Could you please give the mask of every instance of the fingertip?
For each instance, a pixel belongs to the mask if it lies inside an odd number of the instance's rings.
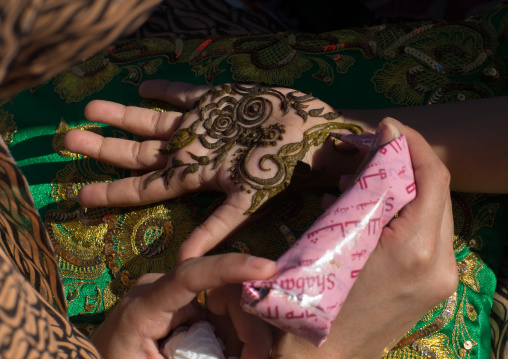
[[[151,83],[155,80],[146,80],[141,83],[138,88],[138,93],[141,95],[139,96],[145,97],[142,95],[146,92],[147,88],[151,86]]]
[[[143,97],[151,97],[156,96],[157,93],[160,93],[160,95],[156,97],[160,97],[163,95],[165,88],[169,85],[170,81],[166,80],[156,79],[152,80],[147,80],[141,83],[138,90],[140,96]]]
[[[75,151],[75,146],[73,146],[79,142],[79,131],[81,130],[73,129],[71,130],[65,134],[63,141],[64,142],[64,146],[68,151],[73,152]]]
[[[126,108],[124,105],[119,103],[101,100],[93,100],[86,105],[84,112],[86,119],[91,122],[98,122],[103,123],[110,124],[111,121],[118,121],[119,118],[122,118]]]
[[[256,270],[260,272],[268,273],[272,274],[271,273],[275,272],[276,263],[273,261],[262,257],[250,256],[247,261],[247,265],[251,268]]]
[[[378,126],[376,132],[373,143],[373,150],[377,150],[386,144],[397,138],[401,136],[401,129],[403,125],[398,121],[390,117],[387,117],[382,120]]]
[[[97,111],[101,108],[102,104],[105,101],[97,100],[91,100],[85,107],[84,111],[85,119],[86,117],[89,121],[93,121],[92,118],[94,118],[96,114]]]
[[[80,205],[86,208],[94,208],[100,206],[99,203],[103,203],[105,201],[101,199],[100,192],[96,190],[96,187],[102,185],[98,183],[93,183],[86,185],[80,189],[79,189],[77,197],[78,201]]]
[[[399,121],[392,117],[388,116],[386,118],[385,116],[381,122],[389,122],[397,126],[406,126]]]
[[[193,242],[193,241],[188,238],[180,245],[177,256],[177,263],[179,264],[190,258],[202,256],[205,252],[194,243]]]
[[[89,207],[88,201],[87,200],[89,197],[88,192],[87,194],[89,185],[87,185],[78,190],[77,199],[80,205],[86,208]]]

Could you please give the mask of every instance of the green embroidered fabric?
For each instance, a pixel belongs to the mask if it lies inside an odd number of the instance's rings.
[[[233,81],[256,82],[286,86],[309,92],[337,108],[373,108],[423,105],[470,100],[507,94],[508,6],[500,6],[465,21],[452,23],[440,22],[411,23],[361,29],[349,29],[320,34],[290,32],[255,36],[182,39],[152,38],[116,42],[96,55],[65,71],[49,81],[1,102],[0,130],[18,164],[28,179],[36,206],[44,219],[54,245],[63,279],[70,319],[86,333],[91,333],[137,278],[145,272],[164,272],[174,267],[179,243],[225,198],[222,194],[202,193],[137,208],[103,208],[84,210],[75,203],[76,191],[88,182],[109,181],[135,174],[66,151],[63,145],[63,135],[73,127],[120,137],[133,138],[128,133],[86,121],[83,114],[84,107],[91,99],[101,99],[166,111],[172,109],[165,102],[139,98],[137,86],[144,80],[159,78],[202,84],[216,84]],[[508,196],[453,193],[456,238],[454,242],[460,281],[457,292],[426,315],[386,357],[391,358],[489,358],[491,342],[489,317],[503,245],[508,232]],[[321,213],[320,199],[323,190],[315,189],[280,195],[277,204],[280,210],[229,239],[216,252],[235,251],[277,259]]]

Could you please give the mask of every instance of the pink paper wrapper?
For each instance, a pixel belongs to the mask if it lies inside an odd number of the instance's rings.
[[[377,244],[383,228],[403,206],[416,197],[416,191],[412,166],[405,137],[401,136],[379,149],[364,168],[351,188],[344,193],[303,235],[277,262],[277,275],[269,280],[243,282],[242,305],[244,310],[257,315],[273,325],[306,339],[318,347],[325,341],[331,326],[361,270]],[[354,138],[342,139],[354,144]]]

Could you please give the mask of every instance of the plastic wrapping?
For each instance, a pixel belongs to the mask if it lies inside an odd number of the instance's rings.
[[[355,182],[303,235],[277,262],[277,275],[270,280],[245,282],[243,286],[242,303],[244,310],[257,315],[276,326],[308,340],[318,347],[325,341],[331,326],[361,270],[377,244],[383,229],[402,207],[416,197],[416,190],[411,162],[405,137],[401,136],[382,147],[377,151],[357,177]],[[354,145],[354,140],[344,139]],[[366,140],[359,137],[360,142]]]

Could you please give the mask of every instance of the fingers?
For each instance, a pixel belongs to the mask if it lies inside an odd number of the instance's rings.
[[[106,101],[96,100],[89,103],[85,109],[85,116],[89,121],[102,123],[117,127],[141,136],[155,139],[168,140],[176,129],[182,114],[175,112],[168,112],[162,113],[157,111],[131,106],[125,106],[117,103]]]
[[[433,219],[437,221],[441,221],[443,217],[445,203],[449,198],[449,190],[450,176],[448,171],[444,165],[439,159],[431,147],[419,133],[395,120],[387,118],[383,120],[380,126],[386,125],[393,126],[399,131],[406,136],[413,167],[417,192],[417,198],[404,208],[404,212],[410,215],[413,220],[428,220]]]
[[[196,228],[182,244],[179,250],[178,257],[178,261],[180,262],[188,258],[200,256],[206,253],[213,248],[229,235],[235,232],[240,226],[244,225],[247,221],[252,220],[252,215],[248,216],[244,214],[247,208],[242,208],[236,205],[236,203],[250,203],[250,199],[242,202],[238,196],[227,197],[225,202],[219,207],[202,223]]]
[[[391,262],[398,261],[406,271],[411,273],[415,279],[419,278],[420,285],[431,282],[434,289],[425,292],[432,305],[448,297],[456,288],[458,279],[453,249],[453,224],[449,186],[450,180],[449,172],[429,145],[420,134],[392,119],[386,119],[382,122],[395,127],[406,136],[412,161],[417,192],[416,198],[402,209],[399,216],[391,221],[384,230],[380,242],[381,248],[386,249],[393,259],[393,253],[405,253],[404,257],[397,254]]]
[[[71,130],[66,135],[64,139],[65,146],[69,151],[91,157],[99,161],[119,167],[128,169],[147,170],[154,170],[165,166],[167,162],[167,157],[159,152],[160,149],[164,148],[165,142],[156,140],[152,141],[138,142],[124,139],[104,137],[92,132],[79,130]]]
[[[232,283],[240,283],[247,280],[262,279],[266,279],[272,276],[275,271],[275,262],[266,259],[242,254],[229,253],[231,254],[208,256],[197,258],[191,258],[178,265],[175,269],[159,279],[154,285],[154,289],[150,297],[153,301],[152,305],[164,306],[166,311],[171,312],[187,304],[202,290],[217,288]],[[162,298],[164,298],[164,303],[161,303]]]
[[[169,190],[164,185],[163,180],[151,182],[149,188],[145,188],[147,180],[150,174],[138,177],[130,177],[107,183],[93,183],[85,186],[79,190],[78,195],[79,204],[87,208],[120,206],[118,207],[148,204],[171,198],[178,197],[191,192],[190,188],[185,186],[185,181],[173,181]]]
[[[158,99],[166,101],[176,106],[187,109],[191,109],[194,105],[206,92],[212,88],[212,86],[199,85],[200,86],[182,82],[176,82],[164,80],[150,80],[142,83],[139,88],[139,92],[142,97]]]
[[[241,354],[241,359],[249,359],[268,358],[270,354],[273,342],[271,332],[267,323],[256,317],[243,311],[239,304],[240,300],[241,290],[240,286],[229,285],[215,290],[209,291],[208,295],[207,306],[211,313],[222,316],[228,316],[232,321],[238,338],[243,344],[243,348]]]
[[[182,324],[192,318],[200,318],[200,312],[196,306],[189,304],[201,290],[217,288],[232,283],[240,283],[247,280],[266,279],[273,275],[275,270],[275,262],[266,259],[242,254],[225,254],[190,259],[182,263],[171,271],[157,279],[157,275],[151,274],[143,276],[138,281],[129,291],[119,304],[117,311],[127,313],[136,318],[133,322],[140,320],[157,323],[162,321],[162,328],[148,335],[159,340],[161,334],[166,334],[170,329]],[[149,333],[151,328],[145,328]],[[130,310],[135,306],[136,310]]]

